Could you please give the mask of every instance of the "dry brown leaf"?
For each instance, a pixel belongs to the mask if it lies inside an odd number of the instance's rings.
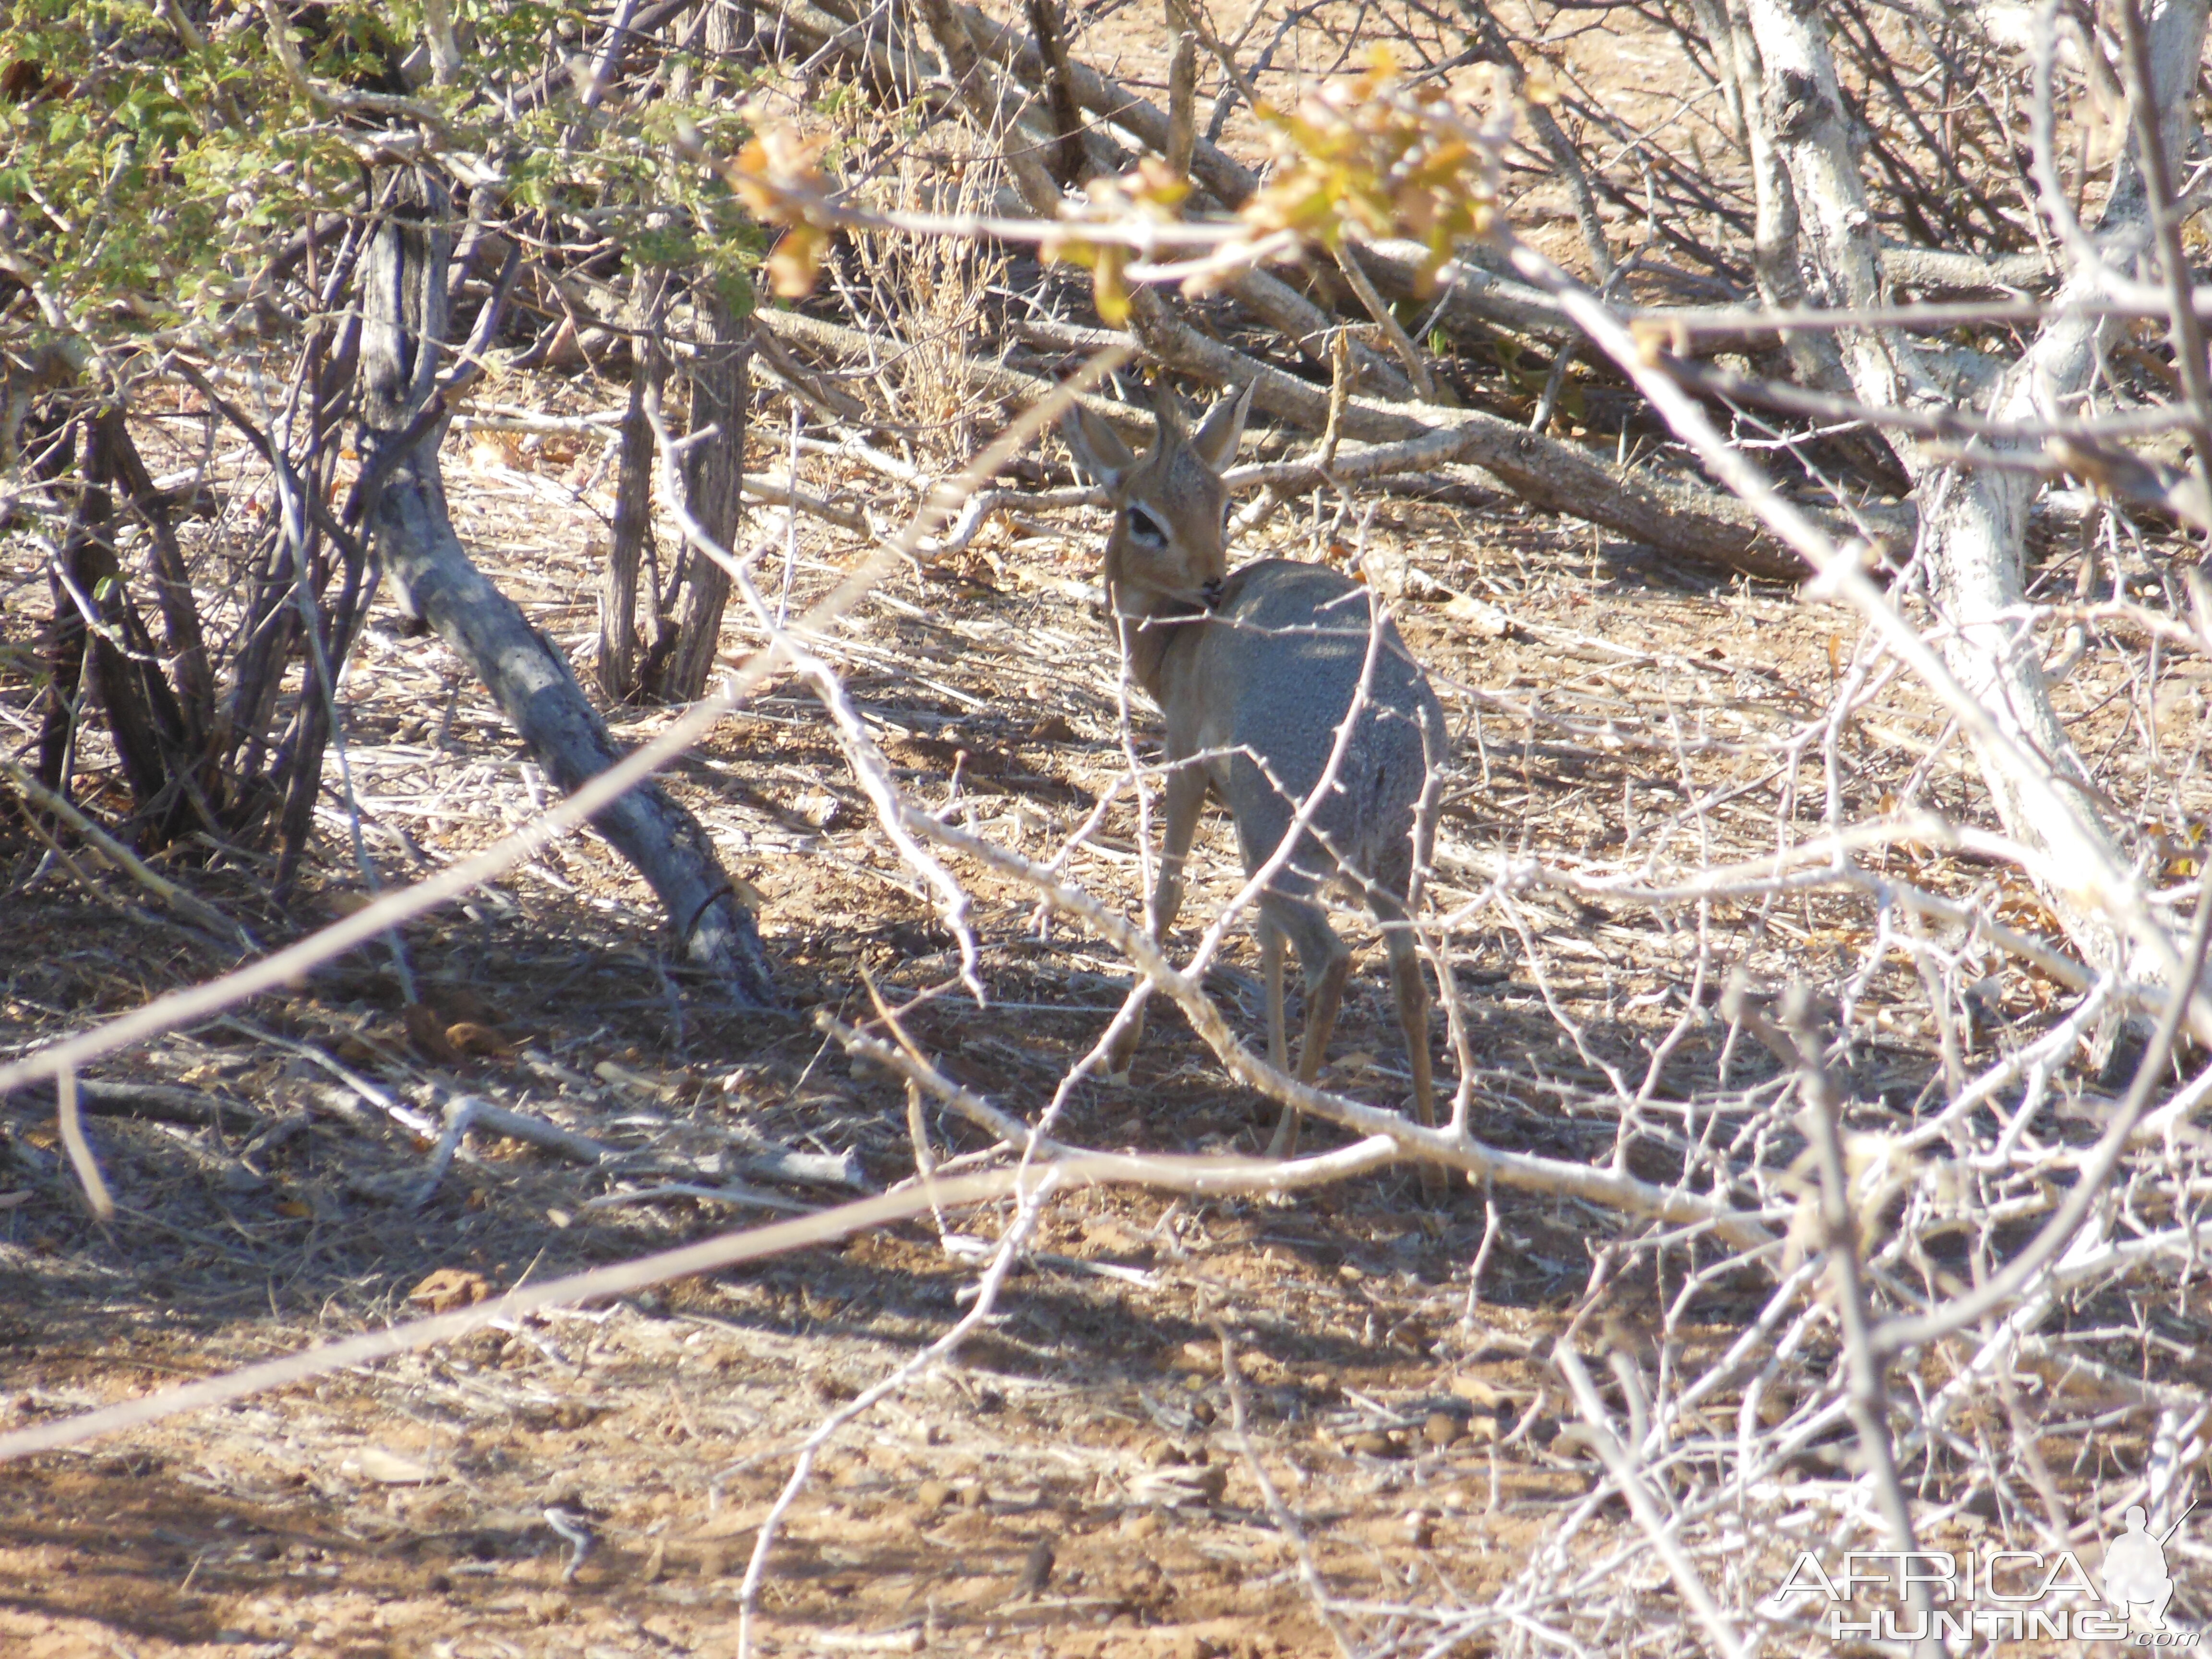
[[[409,1293],[408,1300],[436,1314],[481,1303],[495,1294],[494,1287],[483,1275],[466,1269],[446,1267],[437,1269],[420,1281]]]
[[[479,1057],[507,1058],[514,1054],[513,1047],[494,1028],[471,1021],[459,1021],[447,1027],[444,1035],[447,1042],[460,1054]]]

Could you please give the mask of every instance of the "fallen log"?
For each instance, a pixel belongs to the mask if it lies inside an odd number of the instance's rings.
[[[1582,446],[1553,438],[1482,411],[1426,405],[1385,404],[1349,398],[1338,428],[1343,438],[1378,446],[1364,458],[1365,476],[1395,470],[1425,470],[1447,461],[1478,465],[1533,506],[1585,520],[1689,562],[1724,567],[1765,579],[1795,580],[1808,574],[1798,555],[1768,532],[1753,512],[1733,497],[1664,481],[1649,473],[1609,465]],[[1132,297],[1136,336],[1158,360],[1223,386],[1257,380],[1254,404],[1317,431],[1327,426],[1328,392],[1200,334],[1170,314],[1164,301],[1147,290]],[[1307,482],[1322,482],[1328,471],[1316,465]]]

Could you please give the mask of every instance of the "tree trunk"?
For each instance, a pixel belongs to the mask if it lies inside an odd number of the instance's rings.
[[[616,507],[601,576],[596,676],[602,691],[611,702],[623,703],[635,701],[641,690],[637,609],[641,564],[653,532],[651,507],[652,478],[657,445],[646,415],[646,402],[665,369],[665,357],[656,336],[660,307],[649,305],[646,327],[632,338],[633,363],[627,410],[620,431]]]
[[[1950,672],[1990,710],[2007,746],[1976,745],[1992,802],[2009,836],[2065,868],[2075,868],[2085,848],[2115,869],[2127,862],[2085,782],[2088,775],[2051,702],[2036,641],[2016,621],[2024,601],[2025,526],[2037,482],[2030,474],[1952,464],[1922,444],[1899,447],[1918,489],[1930,597],[1945,623],[1938,646]],[[1805,255],[1821,301],[1839,307],[1870,307],[1883,300],[1881,264],[1827,42],[1818,16],[1783,0],[1745,0],[1765,77],[1751,118],[1784,162]],[[2054,314],[1989,401],[1997,419],[2062,418],[2095,368],[2099,343],[2116,321],[2066,316],[2063,303],[2096,290],[2095,271],[2078,270],[2058,297]],[[1842,359],[1859,399],[1880,406],[1947,397],[1940,348],[1922,347],[1899,331],[1862,329],[1841,334]],[[2203,36],[2207,0],[2166,0],[2151,22],[2160,122],[2169,133],[2168,154],[2185,154],[2189,104]],[[2110,259],[2126,263],[2148,250],[2147,212],[2132,145],[2098,231]],[[2075,944],[2090,961],[2118,966],[2126,951],[2108,915],[2066,892],[2047,894]],[[2022,765],[2044,769],[2058,792],[2057,806],[2019,774]]]
[[[1047,102],[1056,138],[1049,153],[1049,167],[1056,181],[1065,188],[1082,183],[1085,169],[1082,112],[1074,91],[1074,74],[1066,48],[1058,0],[1028,0],[1028,9],[1033,33],[1044,62]]]
[[[690,368],[690,431],[696,440],[712,428],[713,437],[693,442],[684,455],[683,480],[691,513],[720,546],[734,550],[739,530],[750,348],[711,272],[708,272],[695,310],[702,331]],[[678,556],[672,600],[664,609],[674,618],[665,651],[647,679],[649,692],[667,702],[690,702],[702,696],[712,672],[730,586],[727,572],[687,545]]]
[[[103,709],[131,793],[143,845],[159,849],[180,835],[191,817],[191,801],[181,781],[192,763],[182,712],[161,672],[151,638],[130,595],[113,544],[112,490],[119,470],[113,440],[124,417],[119,406],[83,421],[76,446],[79,484],[58,574],[50,580],[55,605],[51,695],[41,731],[40,776],[48,787],[66,797],[84,712],[95,703]]]
[[[163,616],[169,655],[173,663],[182,730],[195,776],[203,788],[212,790],[218,781],[213,769],[216,713],[215,683],[188,568],[167,502],[163,501],[129,433],[124,409],[118,404],[102,415],[100,435],[116,483],[146,526],[151,537],[155,586]]]
[[[472,565],[450,526],[437,456],[447,419],[432,401],[438,349],[444,337],[447,251],[441,190],[423,185],[377,230],[364,278],[361,453],[372,484],[362,505],[374,545],[410,614],[422,620],[480,675],[535,757],[560,789],[572,791],[619,758],[605,725],[584,696],[566,659],[532,628],[519,609]],[[753,917],[738,902],[708,838],[697,822],[648,780],[593,817],[593,824],[653,885],[685,957],[751,1006],[775,1006],[775,994]]]

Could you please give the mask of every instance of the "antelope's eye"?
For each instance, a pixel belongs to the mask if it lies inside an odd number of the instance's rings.
[[[1144,506],[1133,503],[1125,509],[1125,523],[1128,536],[1148,547],[1164,548],[1170,544],[1170,534],[1167,526],[1158,516]]]

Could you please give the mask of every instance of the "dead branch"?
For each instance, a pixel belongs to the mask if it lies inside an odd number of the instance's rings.
[[[1481,466],[1534,505],[1587,519],[1678,557],[1787,580],[1802,573],[1799,562],[1773,543],[1752,514],[1717,496],[1607,467],[1584,449],[1479,411],[1424,410],[1437,423],[1426,426],[1405,406],[1353,398],[1342,424],[1346,435],[1380,445],[1397,441],[1390,459],[1411,471],[1455,460]],[[1161,361],[1218,385],[1257,381],[1255,406],[1319,432],[1328,426],[1328,393],[1205,337],[1167,313],[1164,302],[1139,294],[1135,308],[1138,336]],[[1395,468],[1378,460],[1369,475]]]

